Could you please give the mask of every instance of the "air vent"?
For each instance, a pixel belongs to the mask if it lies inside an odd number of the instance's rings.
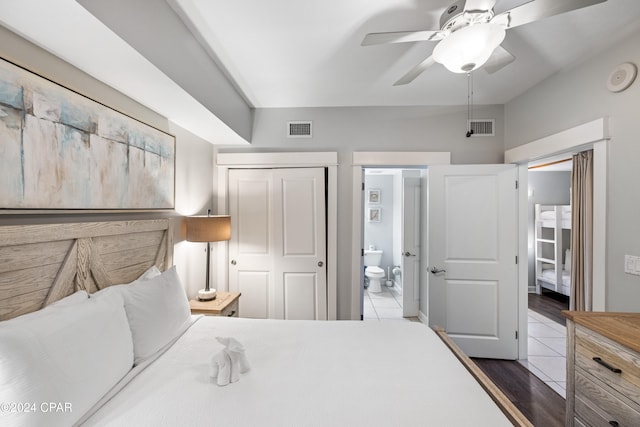
[[[287,123],[287,137],[292,138],[312,138],[312,121],[292,121]]]
[[[473,131],[472,136],[495,136],[494,128],[495,126],[495,119],[489,120],[472,120],[468,121],[468,130]]]

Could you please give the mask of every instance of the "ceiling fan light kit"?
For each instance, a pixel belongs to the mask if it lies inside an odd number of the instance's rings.
[[[433,51],[433,59],[437,62],[443,65],[450,71],[456,73],[468,73],[484,65],[490,57],[495,49],[501,44],[505,37],[505,29],[500,25],[489,23],[482,23],[464,27],[454,32],[449,36],[438,43]]]
[[[413,68],[393,85],[408,84],[436,62],[441,64],[454,73],[468,73],[487,64],[487,72],[491,74],[514,61],[515,57],[500,45],[504,39],[506,30],[535,21],[559,14],[605,2],[606,0],[531,0],[495,16],[493,9],[497,0],[457,0],[441,13],[440,29],[429,30],[375,33],[366,34],[362,46],[391,43],[438,41],[431,55]]]

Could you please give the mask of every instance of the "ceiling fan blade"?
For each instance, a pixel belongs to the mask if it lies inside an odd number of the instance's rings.
[[[391,32],[379,33],[370,33],[366,35],[361,44],[363,46],[382,44],[411,42],[422,41],[434,41],[443,39],[445,34],[440,31],[430,31],[426,30],[424,31]]]
[[[467,11],[473,10],[477,10],[484,11],[492,10],[497,0],[467,0],[463,9]]]
[[[498,46],[493,53],[486,63],[482,67],[487,73],[492,74],[496,72],[501,69],[515,60],[515,56],[514,56],[504,48],[502,46]]]
[[[404,76],[394,83],[394,86],[404,85],[409,83],[413,81],[417,77],[428,68],[434,64],[435,62],[432,56],[430,56],[417,65],[411,70],[407,73]]]
[[[604,2],[607,0],[566,0],[562,1],[556,0],[534,0],[514,8],[495,16],[490,22],[503,25],[507,28],[512,28],[548,17]]]

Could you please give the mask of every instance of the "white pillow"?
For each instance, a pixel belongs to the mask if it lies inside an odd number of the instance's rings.
[[[84,290],[80,290],[76,292],[50,304],[44,308],[65,306],[66,305],[70,305],[83,302],[89,298],[89,294]]]
[[[132,282],[125,284],[112,285],[102,289],[90,295],[91,298],[94,298],[100,295],[107,293],[118,292],[122,292],[127,287],[132,284],[152,279],[161,275],[161,271],[154,265],[146,270],[142,275]]]
[[[61,305],[51,309],[41,310],[38,316],[23,316],[0,323],[0,403],[7,404],[13,402],[23,407],[16,407],[16,412],[6,411],[0,415],[0,425],[23,426],[45,425],[50,426],[70,426],[79,419],[133,367],[133,346],[122,297],[116,293],[97,299],[85,299],[82,303]],[[31,403],[30,412],[24,412],[24,403]],[[48,403],[59,405],[52,410]]]
[[[151,279],[161,275],[162,274],[160,270],[154,265],[153,265],[142,274],[136,281],[142,281]]]
[[[183,287],[177,274],[175,266],[160,275],[147,281],[136,282],[121,288],[125,303],[126,312],[133,339],[135,365],[151,356],[183,332],[189,326],[191,318],[188,301]]]

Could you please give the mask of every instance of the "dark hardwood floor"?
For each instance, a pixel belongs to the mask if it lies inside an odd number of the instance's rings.
[[[541,296],[534,293],[528,293],[528,304],[530,309],[547,317],[563,325],[566,325],[565,318],[561,315],[561,310],[567,310],[569,307],[569,297],[561,294],[543,289]]]
[[[488,359],[472,359],[480,368],[505,394],[534,426],[547,427],[564,426],[565,410],[565,400],[542,381],[516,361]]]
[[[505,394],[535,426],[546,427],[563,426],[565,414],[565,400],[541,380],[516,361],[488,359],[472,359],[480,368]],[[551,291],[543,290],[543,295],[529,294],[529,308],[565,326],[565,320],[560,311],[569,308],[569,298]]]

